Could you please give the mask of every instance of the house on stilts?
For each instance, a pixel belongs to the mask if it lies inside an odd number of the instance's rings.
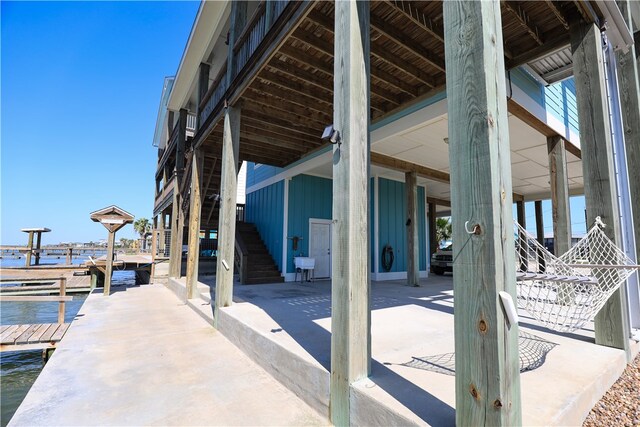
[[[585,318],[574,331],[555,332],[521,309],[519,320],[510,307],[519,303],[518,281],[527,270],[517,258],[545,238],[541,200],[551,199],[555,256],[561,256],[571,249],[570,196],[585,195],[588,228],[599,218],[607,225],[603,233],[633,261],[640,258],[640,106],[638,50],[640,7],[633,1],[391,1],[202,1],[175,77],[165,79],[154,139],[158,152],[154,214],[155,273],[189,300],[208,297],[202,284],[211,285],[212,325],[336,425],[448,424],[471,425],[577,424],[638,352],[640,305],[637,275],[618,283],[594,318]],[[429,275],[431,255],[436,250],[435,222],[440,215],[452,216],[454,278]],[[533,284],[551,282],[554,290],[543,298],[553,307],[583,304],[584,289],[567,299],[565,292],[578,280],[572,275],[561,277],[539,263]],[[525,226],[525,202],[535,202],[537,234],[524,247],[512,219]],[[313,259],[312,282],[298,284],[300,259]],[[239,169],[246,163],[246,203],[237,203]],[[586,281],[596,288],[601,276],[591,272]]]

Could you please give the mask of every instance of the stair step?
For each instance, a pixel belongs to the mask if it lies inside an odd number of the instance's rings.
[[[259,284],[284,283],[284,279],[283,277],[279,277],[277,278],[250,278],[245,281],[245,285]]]

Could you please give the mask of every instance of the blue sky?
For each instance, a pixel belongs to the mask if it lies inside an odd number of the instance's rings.
[[[0,243],[5,244],[25,244],[27,235],[18,230],[27,227],[47,227],[53,230],[42,238],[44,244],[65,241],[88,241],[106,238],[106,229],[88,219],[91,212],[114,203],[137,217],[152,217],[156,150],[151,144],[164,76],[175,74],[198,8],[199,2],[3,2],[1,6],[1,154]],[[127,225],[116,237],[134,237],[133,227]]]
[[[164,77],[175,74],[198,8],[199,2],[3,2],[1,6],[1,125],[0,244],[25,244],[27,235],[18,230],[28,227],[47,227],[53,230],[44,237],[44,244],[65,241],[95,241],[107,237],[104,228],[88,219],[91,212],[114,203],[137,217],[152,217],[156,149],[151,146],[156,116]],[[584,232],[584,198],[573,198],[572,203],[572,220],[575,232]],[[527,203],[527,229],[535,231],[534,203]],[[543,203],[546,233],[552,231],[550,201]],[[117,238],[136,236],[130,225],[119,232]]]

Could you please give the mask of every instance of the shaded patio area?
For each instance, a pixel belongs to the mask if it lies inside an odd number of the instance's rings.
[[[354,410],[351,423],[360,425],[387,424],[455,425],[455,409],[453,281],[451,276],[433,277],[421,280],[421,287],[406,287],[403,281],[373,282],[371,286],[372,362],[370,378],[353,384],[351,397]],[[234,286],[234,305],[221,310],[220,331],[227,336],[233,336],[233,342],[275,377],[323,414],[328,413],[331,327],[331,281],[265,285]],[[556,333],[542,327],[525,312],[520,311],[520,343],[523,420],[524,425],[580,425],[591,408],[623,371],[626,364],[624,351],[595,345],[592,325],[573,334]],[[206,277],[199,287],[204,299],[208,299],[206,283],[214,295],[215,277]],[[170,279],[170,288],[184,288],[184,280]]]

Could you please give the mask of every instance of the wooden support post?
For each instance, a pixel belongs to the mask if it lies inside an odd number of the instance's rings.
[[[416,172],[405,172],[405,187],[407,202],[407,218],[406,222],[407,236],[407,286],[419,286],[419,267],[418,226],[417,219],[418,215],[417,198],[417,176]]]
[[[181,184],[183,178],[185,157],[184,153],[186,140],[186,131],[187,109],[181,109],[179,119],[177,126],[180,126],[178,139],[176,145],[176,163],[174,175],[175,183],[173,195],[172,216],[171,248],[170,257],[170,277],[176,278],[180,278],[182,273],[182,255],[184,224],[184,214],[181,208],[184,195],[180,193]]]
[[[233,276],[234,272],[236,216],[237,179],[239,159],[240,131],[240,119],[241,111],[239,107],[228,106],[225,112],[223,134],[221,169],[221,195],[219,212],[218,241],[218,252],[216,274],[216,286],[214,320],[214,327],[218,327],[220,308],[231,306],[233,294]]]
[[[65,321],[65,314],[66,304],[63,300],[59,302],[58,317],[58,323],[63,324]],[[60,296],[66,296],[66,278],[61,276],[60,281],[60,293],[59,291]]]
[[[439,242],[437,240],[437,226],[436,207],[436,203],[428,203],[428,207],[429,235],[429,246],[430,248],[427,260],[430,260],[431,255],[436,252],[439,246]]]
[[[73,249],[74,248],[70,247],[67,249],[66,260],[66,264],[69,265],[73,264],[73,259],[72,261],[73,255]]]
[[[28,267],[31,265],[31,260],[33,249],[33,242],[34,232],[29,230],[28,235],[29,233],[28,240],[28,244],[27,246],[28,250],[26,254],[25,255],[25,266]]]
[[[38,231],[37,233],[36,231],[36,242],[35,261],[35,265],[39,265],[40,263],[40,256],[41,242],[41,238],[42,232]]]
[[[330,421],[337,426],[350,425],[350,384],[369,376],[371,362],[370,305],[369,208],[370,136],[369,132],[370,96],[370,15],[369,2],[339,1],[335,3],[334,84],[334,127],[340,134],[340,143],[333,146],[333,191],[332,268],[331,363],[330,386]]]
[[[171,225],[170,255],[169,266],[169,277],[178,278],[180,277],[180,272],[181,266],[180,266],[182,254],[181,242],[178,242],[178,231],[179,223],[178,218],[180,215],[180,199],[178,195],[178,189],[174,187],[172,202]]]
[[[91,268],[90,273],[91,271],[91,277],[90,288],[92,291],[97,287],[98,283],[98,270],[95,268]]]
[[[445,51],[449,125],[449,152],[451,172],[452,206],[454,253],[455,336],[456,424],[462,426],[509,426],[522,424],[521,410],[517,323],[510,323],[500,303],[498,293],[505,290],[516,301],[514,236],[513,232],[511,168],[506,98],[502,28],[499,2],[472,2],[462,0],[444,2]]]
[[[572,235],[571,231],[569,189],[568,186],[568,174],[566,158],[565,140],[558,136],[547,138],[549,162],[553,227],[554,241],[554,252],[556,256],[560,256],[567,252],[571,247],[571,241]]]
[[[525,201],[516,201],[517,221],[525,230],[526,228],[526,216]],[[520,249],[520,260],[521,262],[519,267],[520,271],[527,271],[527,246],[521,244]],[[524,236],[518,236],[523,242]]]
[[[103,295],[108,297],[110,294],[110,288],[112,275],[113,265],[114,250],[115,236],[115,232],[108,232],[107,251],[107,255],[105,269],[106,270],[105,275]]]
[[[631,208],[636,254],[636,259],[640,264],[640,179],[637,179],[637,171],[640,171],[640,111],[640,33],[636,25],[633,25],[631,17],[631,3],[626,0],[621,0],[618,4],[627,24],[635,33],[635,44],[629,47],[629,52],[625,54],[621,51],[616,52],[617,71],[621,112],[625,144],[626,161],[629,174],[629,199],[631,203]],[[634,314],[634,305],[636,310],[640,300],[638,287],[634,289],[629,287],[629,299],[634,302],[631,305],[632,321],[636,327],[640,322],[640,313]],[[636,178],[632,179],[635,173]]]
[[[542,200],[535,200],[535,210],[536,232],[536,239],[540,244],[544,246],[544,223],[542,205]],[[538,253],[537,257],[538,259],[538,272],[542,273],[542,272],[546,271],[546,263],[542,253]]]
[[[607,226],[604,231],[611,240],[619,245],[621,241],[619,222],[618,204],[616,193],[613,154],[606,89],[604,77],[604,60],[601,33],[597,26],[574,20],[571,24],[570,28],[580,134],[584,183],[588,225],[593,224],[598,215]],[[595,327],[596,343],[625,350],[630,358],[626,295],[626,287],[621,286],[610,298],[595,318]]]
[[[199,259],[201,210],[202,202],[202,181],[203,163],[204,157],[200,149],[196,149],[193,154],[190,202],[188,249],[186,282],[187,292],[187,298],[190,299],[197,297],[198,269]]]
[[[535,207],[536,234],[536,239],[540,244],[544,246],[544,223],[542,205],[542,200],[536,200],[534,205]]]

